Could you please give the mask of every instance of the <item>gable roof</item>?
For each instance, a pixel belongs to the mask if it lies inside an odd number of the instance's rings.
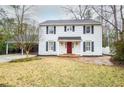
[[[40,24],[41,26],[50,25],[77,25],[88,24],[92,24],[101,25],[101,23],[92,19],[85,19],[81,20],[49,20],[45,21]]]

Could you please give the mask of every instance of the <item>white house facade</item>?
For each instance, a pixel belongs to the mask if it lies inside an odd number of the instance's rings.
[[[101,25],[100,23],[95,21],[91,19],[86,19],[82,20],[49,20],[44,22],[40,24],[39,39],[39,46],[38,55],[56,55],[71,54],[75,54],[81,56],[98,56],[102,55],[102,30]]]

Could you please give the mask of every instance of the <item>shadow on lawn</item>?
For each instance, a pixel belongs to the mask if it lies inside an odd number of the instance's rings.
[[[39,57],[28,57],[30,58],[26,58],[16,59],[11,61],[8,63],[12,63],[25,62],[29,62],[35,60],[41,60],[43,58]]]
[[[14,86],[6,84],[0,84],[0,87],[14,87]]]

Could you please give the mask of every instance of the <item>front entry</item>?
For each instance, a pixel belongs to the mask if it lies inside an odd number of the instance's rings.
[[[67,42],[67,53],[72,53],[72,42]]]

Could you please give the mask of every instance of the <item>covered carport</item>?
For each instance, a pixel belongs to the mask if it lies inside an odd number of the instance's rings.
[[[20,53],[22,56],[24,54],[24,50],[19,48],[16,46],[16,42],[14,41],[7,41],[6,43],[6,47],[5,51],[6,55],[9,54],[15,54]],[[34,43],[32,48],[30,52],[30,53],[34,54],[38,54],[38,43],[36,43],[38,42]],[[9,47],[14,45],[15,47],[15,49],[10,49]]]

